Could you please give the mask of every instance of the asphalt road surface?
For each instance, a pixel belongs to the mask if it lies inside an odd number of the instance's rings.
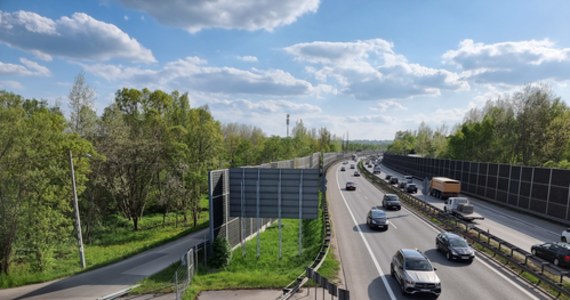
[[[484,217],[484,220],[477,220],[473,223],[478,227],[489,232],[514,245],[529,252],[532,245],[547,242],[560,241],[561,232],[567,227],[562,225],[539,218],[481,200],[463,195],[471,200],[476,212]],[[414,178],[414,181],[418,187],[418,192],[415,196],[443,210],[444,201],[431,196],[422,194],[423,182]],[[396,172],[382,165],[382,174],[377,174],[381,179],[385,177],[386,173],[402,178],[404,174]]]
[[[208,228],[153,249],[144,252],[117,263],[63,279],[45,283],[14,288],[0,290],[0,299],[4,300],[13,299],[100,299],[125,289],[135,284],[139,281],[167,267],[181,258],[188,250],[206,239],[208,234]]]
[[[492,262],[478,255],[473,263],[469,264],[446,260],[443,254],[438,252],[435,247],[435,237],[439,230],[403,207],[401,211],[387,211],[390,223],[388,231],[370,230],[366,224],[366,215],[371,207],[381,205],[382,193],[364,178],[353,176],[354,170],[340,171],[340,163],[329,169],[327,195],[341,262],[343,270],[342,281],[351,294],[351,299],[404,299],[396,280],[390,276],[390,264],[392,256],[401,248],[418,248],[431,260],[442,283],[442,293],[438,299],[549,299],[546,295],[534,290],[511,273],[497,266]],[[356,182],[357,186],[356,191],[345,191],[344,186],[348,180]]]

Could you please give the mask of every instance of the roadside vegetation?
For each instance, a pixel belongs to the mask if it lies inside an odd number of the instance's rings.
[[[283,220],[282,231],[282,257],[279,259],[278,234],[278,227],[277,222],[273,222],[260,236],[260,254],[257,258],[257,238],[255,237],[245,243],[245,251],[239,246],[234,250],[227,265],[216,268],[201,264],[185,294],[183,299],[195,299],[200,292],[208,290],[243,289],[280,289],[286,286],[305,271],[305,270],[316,258],[322,244],[323,232],[322,214],[319,212],[319,218],[314,220],[303,220],[303,251],[299,256],[298,240],[299,220]],[[181,264],[177,263],[159,273],[144,280],[138,288],[132,292],[139,294],[152,293],[165,293],[174,292],[174,273]],[[339,269],[339,262],[330,251],[319,272],[328,278],[335,279]]]
[[[549,87],[544,85],[529,85],[521,90],[509,95],[504,95],[493,99],[489,99],[483,108],[474,108],[467,112],[462,123],[449,130],[448,124],[443,123],[438,129],[432,129],[423,122],[416,131],[397,131],[394,141],[386,151],[397,154],[413,154],[427,157],[497,163],[518,164],[529,166],[539,166],[551,168],[563,168],[570,169],[570,109],[566,103],[553,93]]]
[[[290,137],[268,136],[259,128],[235,123],[224,124],[215,119],[207,106],[191,107],[190,95],[174,91],[170,93],[158,90],[124,88],[116,92],[114,101],[97,114],[94,109],[95,93],[86,82],[83,74],[78,74],[68,97],[68,109],[49,105],[43,100],[27,99],[7,91],[0,91],[0,287],[5,288],[67,276],[81,271],[75,230],[72,189],[71,160],[74,168],[87,269],[114,261],[180,235],[202,227],[207,223],[208,213],[201,202],[207,193],[208,170],[252,165],[301,157],[317,152],[338,152],[349,149],[368,149],[374,146],[350,143],[331,134],[326,128],[307,129],[301,119],[295,122]]]

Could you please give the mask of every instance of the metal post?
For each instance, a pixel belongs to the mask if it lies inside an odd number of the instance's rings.
[[[246,255],[245,240],[245,235],[246,237],[245,230],[244,218],[245,202],[245,169],[242,170],[241,192],[241,198],[240,205],[241,203],[240,212],[241,213],[240,218],[241,230],[240,235],[241,239],[242,257]]]
[[[299,191],[299,239],[298,237],[299,243],[299,257],[302,253],[302,224],[302,205],[303,199],[302,195],[303,189],[303,170],[301,170],[300,178]]]
[[[281,179],[282,172],[280,168],[279,173],[278,196],[278,236],[279,242],[278,240],[279,248],[279,258],[282,258],[282,220],[281,216],[282,212],[282,202],[281,193],[282,177]]]
[[[258,169],[257,179],[256,194],[256,217],[257,237],[257,250],[256,257],[259,258],[260,254],[260,169]]]
[[[70,167],[71,171],[72,183],[73,201],[75,220],[75,228],[76,230],[79,249],[81,267],[85,270],[86,266],[82,236],[82,232],[81,228],[77,194],[76,185],[75,175],[73,162],[71,148],[68,151]]]
[[[567,208],[566,215],[566,219],[567,219],[570,212],[570,185],[569,183],[568,190],[567,204],[566,207]]]
[[[531,176],[530,188],[529,197],[528,205],[527,209],[530,209],[533,198],[532,196],[534,183],[534,173],[535,169],[533,166]]]
[[[178,278],[178,273],[176,270],[175,274],[175,278],[176,294],[176,300],[180,299],[179,293]]]
[[[548,210],[550,201],[550,192],[552,188],[552,181],[553,169],[551,168],[550,170],[549,179],[547,195],[546,203],[546,207],[545,214],[549,215],[548,214]]]

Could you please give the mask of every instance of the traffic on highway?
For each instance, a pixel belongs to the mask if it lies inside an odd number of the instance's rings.
[[[455,249],[453,254],[437,241],[437,236],[441,237],[442,231],[403,206],[398,210],[384,209],[383,204],[384,193],[370,183],[363,177],[355,177],[350,173],[340,171],[341,163],[329,169],[329,187],[327,196],[335,230],[339,258],[342,263],[342,282],[351,292],[351,299],[399,299],[408,294],[425,294],[443,299],[546,299],[550,297],[531,287],[511,273],[498,266],[492,261],[471,251],[469,246]],[[385,210],[388,230],[381,230],[368,226],[368,216],[372,208]],[[424,271],[410,270],[401,261],[412,260],[426,261]],[[346,191],[345,184],[348,180],[353,182],[359,187],[354,191]],[[387,171],[403,179],[402,175],[383,168],[382,172],[374,174],[384,179]],[[455,236],[461,242],[461,236]],[[465,251],[463,255],[458,252]],[[423,186],[417,181],[418,186]]]

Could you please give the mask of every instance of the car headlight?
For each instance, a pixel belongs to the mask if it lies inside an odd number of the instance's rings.
[[[377,224],[376,220],[372,220],[373,225],[374,224]]]
[[[439,282],[434,285],[439,288],[440,286],[441,288],[441,282]]]
[[[451,254],[453,255],[457,255],[457,252],[454,250],[450,250]]]

